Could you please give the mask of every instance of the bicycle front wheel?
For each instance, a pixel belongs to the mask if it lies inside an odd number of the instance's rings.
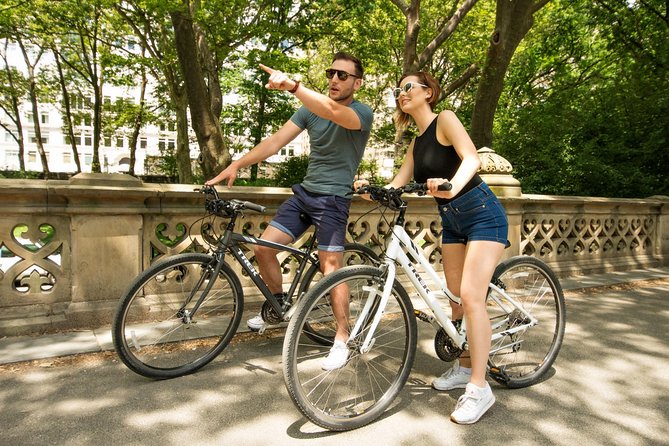
[[[214,359],[226,346],[234,335],[240,322],[243,309],[243,292],[237,276],[227,264],[223,263],[218,276],[214,277],[216,261],[211,255],[196,253],[187,253],[174,256],[153,265],[138,276],[121,299],[114,317],[112,334],[115,349],[123,363],[136,373],[151,378],[161,379],[177,377],[196,371]]]
[[[493,329],[493,336],[500,336],[492,345],[489,361],[489,373],[493,379],[510,388],[524,387],[537,383],[549,370],[557,357],[564,337],[566,318],[566,311],[563,293],[559,282],[553,271],[543,262],[537,258],[526,256],[517,256],[502,262],[495,271],[487,302],[487,306]]]
[[[381,269],[367,266],[348,266],[328,275],[302,298],[287,328],[283,351],[284,378],[289,395],[302,413],[314,423],[327,429],[340,431],[358,428],[375,420],[388,408],[407,380],[414,360],[417,340],[416,322],[411,302],[404,288],[397,281],[393,285],[389,300],[373,333],[373,338],[368,350],[363,351],[363,342],[374,325],[372,320],[378,312],[384,285],[384,275]],[[324,371],[321,366],[331,347],[327,343],[313,341],[314,333],[321,333],[328,339],[334,338],[337,325],[332,309],[332,294],[348,297],[348,309],[347,326],[349,333],[357,326],[358,331],[348,340],[349,355],[347,363],[339,369]]]

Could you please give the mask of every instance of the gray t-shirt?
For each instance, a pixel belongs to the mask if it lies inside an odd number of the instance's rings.
[[[306,129],[309,135],[311,149],[307,173],[302,183],[303,187],[310,192],[328,195],[336,195],[350,199],[351,188],[355,174],[363,155],[366,144],[370,134],[373,118],[373,113],[370,107],[355,100],[349,105],[360,118],[361,130],[350,130],[318,116],[302,106],[291,116],[291,121],[301,128]]]

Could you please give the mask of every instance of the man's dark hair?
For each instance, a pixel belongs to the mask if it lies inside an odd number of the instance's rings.
[[[360,60],[354,56],[348,53],[344,52],[337,52],[334,56],[332,61],[341,60],[347,60],[353,62],[355,66],[355,75],[362,78],[364,74],[364,70],[362,64]]]

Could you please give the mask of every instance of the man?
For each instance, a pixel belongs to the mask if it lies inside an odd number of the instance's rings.
[[[373,116],[371,108],[353,99],[354,93],[362,86],[363,68],[360,60],[346,53],[339,52],[334,57],[330,68],[325,72],[329,82],[328,96],[323,95],[308,88],[279,71],[260,65],[270,75],[266,88],[286,91],[294,95],[303,104],[277,132],[262,141],[248,153],[206,183],[211,186],[225,180],[231,188],[239,169],[260,162],[275,154],[306,129],[310,138],[310,150],[308,171],[302,183],[293,186],[294,195],[280,206],[276,215],[260,238],[284,244],[293,242],[307,230],[309,224],[300,219],[300,213],[308,214],[317,231],[319,257],[323,273],[327,274],[342,267],[344,244],[350,204],[349,192],[371,131]],[[341,288],[332,295],[334,313],[338,323],[334,345],[321,366],[326,370],[333,370],[342,367],[348,359],[347,339],[348,291]],[[271,292],[283,298],[282,276],[276,250],[265,247],[255,246],[255,253],[261,275]],[[249,328],[257,330],[264,326],[263,318],[259,315],[247,322]]]

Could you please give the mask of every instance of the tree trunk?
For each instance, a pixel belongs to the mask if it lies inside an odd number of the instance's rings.
[[[175,40],[177,53],[185,84],[191,116],[192,125],[196,135],[201,152],[200,161],[205,178],[210,178],[214,176],[230,163],[230,155],[226,149],[218,121],[212,111],[208,92],[204,80],[204,74],[199,60],[192,18],[184,12],[177,11],[170,14],[175,33]]]
[[[141,83],[139,103],[139,108],[133,124],[133,129],[129,143],[130,161],[128,174],[134,176],[135,172],[134,168],[136,160],[136,156],[137,144],[140,132],[144,122],[145,96],[146,92],[147,80],[145,69],[142,67],[141,79]]]
[[[492,133],[494,116],[504,85],[504,78],[512,58],[518,46],[533,24],[533,14],[550,0],[497,0],[496,19],[496,26],[492,35],[476,96],[471,125],[471,136],[474,143],[477,147],[492,147],[493,137]]]
[[[65,125],[68,137],[69,137],[76,166],[76,173],[81,173],[81,162],[79,158],[78,149],[74,132],[74,127],[72,121],[72,116],[70,98],[66,85],[64,75],[60,61],[60,56],[54,49],[55,60],[59,77],[59,81],[63,97]]]
[[[48,161],[42,140],[40,119],[37,96],[37,88],[35,76],[35,67],[44,52],[41,48],[33,64],[29,59],[28,54],[25,46],[21,40],[18,43],[21,49],[28,73],[28,89],[32,112],[37,151],[38,151],[42,165],[43,172],[45,175],[45,179],[48,179],[50,173],[48,165]]]
[[[190,155],[190,150],[188,134],[188,124],[187,111],[188,107],[187,98],[182,88],[179,94],[174,97],[177,136],[176,155],[175,153],[179,182],[183,184],[191,184],[194,182]]]
[[[13,77],[12,69],[9,65],[5,56],[7,52],[8,41],[6,38],[5,43],[5,49],[2,57],[5,63],[5,68],[11,93],[12,114],[7,113],[9,117],[15,124],[17,128],[15,136],[5,125],[2,125],[9,134],[11,134],[17,143],[18,147],[19,169],[23,174],[25,171],[25,147],[22,124],[21,114],[19,108],[19,98],[17,97],[16,88]]]

